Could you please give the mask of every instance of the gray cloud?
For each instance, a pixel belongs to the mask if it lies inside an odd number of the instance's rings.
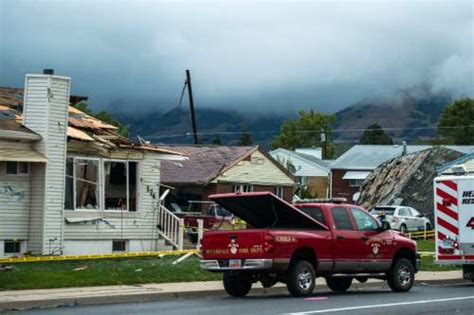
[[[55,68],[57,73],[72,76],[74,94],[90,95],[92,105],[98,108],[119,104],[125,110],[175,107],[184,79],[184,69],[189,68],[192,72],[196,101],[199,106],[232,106],[244,109],[280,110],[308,107],[332,111],[363,99],[375,97],[390,97],[398,90],[422,84],[429,84],[434,91],[446,91],[456,96],[473,96],[474,22],[472,1],[385,1],[296,3],[276,1],[227,3],[195,1],[175,2],[140,1],[24,1],[0,0],[0,72],[0,84],[22,86],[24,73],[38,72],[47,67]]]

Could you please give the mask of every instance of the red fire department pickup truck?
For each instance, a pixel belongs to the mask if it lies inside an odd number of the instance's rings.
[[[364,283],[369,277],[386,280],[393,291],[402,292],[410,290],[414,282],[414,275],[418,270],[420,261],[415,242],[389,229],[388,223],[380,223],[363,209],[355,205],[339,203],[306,202],[292,205],[267,192],[255,192],[211,195],[211,199],[245,221],[250,228],[230,231],[209,231],[205,233],[201,243],[202,256],[201,265],[203,269],[215,272],[223,272],[223,282],[226,292],[232,296],[244,296],[249,292],[253,283],[260,281],[264,287],[270,287],[278,282],[286,283],[289,292],[294,296],[307,296],[313,293],[316,277],[324,277],[329,288],[335,291],[346,291],[354,279]]]

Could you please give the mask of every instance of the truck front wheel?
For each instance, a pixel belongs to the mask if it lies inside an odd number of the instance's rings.
[[[288,274],[287,285],[288,290],[293,296],[298,297],[306,296],[311,295],[314,289],[315,285],[315,272],[312,264],[304,260],[300,260],[302,261],[298,261],[291,266]]]
[[[410,260],[405,258],[401,258],[394,263],[387,275],[387,281],[390,288],[395,292],[405,292],[409,291],[412,287],[414,283],[414,267]]]
[[[352,283],[353,278],[335,277],[327,277],[326,280],[327,285],[332,291],[339,292],[344,292],[348,290]]]
[[[252,286],[252,280],[247,276],[243,274],[232,274],[229,272],[225,272],[223,276],[223,284],[226,291],[229,295],[236,297],[241,297],[247,295],[250,290]]]

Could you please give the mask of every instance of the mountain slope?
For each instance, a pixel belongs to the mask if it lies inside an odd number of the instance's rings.
[[[350,106],[336,113],[337,120],[334,126],[335,131],[333,137],[335,142],[349,144],[358,142],[363,130],[372,124],[377,123],[383,128],[394,129],[388,131],[397,143],[403,140],[410,142],[416,139],[429,139],[437,136],[436,125],[443,108],[453,100],[447,95],[433,95],[428,93],[416,94],[406,93],[395,102],[390,103],[378,101],[362,102]],[[243,124],[247,127],[250,132],[254,142],[268,148],[273,137],[278,134],[282,123],[286,120],[296,117],[296,113],[259,115],[246,114],[230,109],[197,108],[196,115],[198,133],[203,133],[198,137],[205,143],[211,143],[218,135],[224,144],[237,144]],[[130,126],[132,136],[140,135],[155,143],[192,143],[192,136],[186,134],[191,132],[190,113],[186,108],[175,108],[165,113],[156,112],[129,114],[116,114],[117,119]]]

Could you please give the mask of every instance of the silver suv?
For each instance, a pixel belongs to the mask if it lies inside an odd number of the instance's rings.
[[[400,231],[404,233],[408,232],[424,230],[426,227],[426,230],[431,230],[432,226],[430,220],[422,214],[413,208],[404,206],[377,206],[372,210],[370,212],[373,216],[378,217],[385,215],[385,219],[390,225],[392,229]]]

